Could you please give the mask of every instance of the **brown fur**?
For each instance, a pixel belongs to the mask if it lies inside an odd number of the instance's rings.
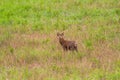
[[[76,42],[74,41],[70,41],[66,40],[63,38],[64,34],[64,33],[59,34],[61,33],[57,33],[57,37],[59,38],[59,42],[63,48],[64,51],[68,51],[68,50],[72,51],[76,50],[74,51],[78,51]]]

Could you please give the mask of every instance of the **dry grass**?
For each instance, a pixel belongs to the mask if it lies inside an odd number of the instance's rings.
[[[95,42],[91,44],[93,45],[86,45],[84,41],[88,40],[89,39],[89,35],[86,30],[85,26],[81,27],[83,29],[79,32],[75,32],[77,29],[77,27],[73,26],[65,31],[65,38],[71,40],[69,39],[76,40],[78,43],[78,48],[79,52],[78,53],[74,52],[75,53],[69,52],[64,52],[61,47],[56,36],[56,33],[59,31],[55,31],[49,34],[45,34],[37,32],[28,33],[22,34],[12,34],[12,38],[5,44],[3,44],[4,48],[2,47],[1,46],[2,51],[6,53],[1,61],[1,66],[6,66],[11,68],[14,67],[16,68],[25,67],[30,70],[30,74],[32,74],[34,75],[29,78],[30,80],[37,79],[45,79],[45,77],[52,79],[51,77],[53,77],[55,79],[66,79],[68,75],[69,76],[72,76],[73,78],[78,76],[79,79],[84,79],[88,77],[88,78],[91,76],[87,76],[92,73],[90,72],[95,70],[97,70],[96,69],[105,71],[106,72],[114,72],[114,71],[116,64],[114,63],[120,60],[120,56],[119,51],[115,50],[117,49],[112,48],[113,45],[117,45],[118,44],[119,38],[116,38],[111,41],[105,41]],[[40,74],[39,71],[35,71],[38,69],[43,70]],[[21,73],[21,77],[23,77],[23,73]],[[73,36],[73,31],[76,36]],[[34,74],[38,73],[38,75],[36,75]],[[45,71],[47,72],[44,73],[44,70]],[[68,33],[71,32],[70,34]],[[36,76],[37,78],[34,77]]]
[[[120,0],[113,1],[115,0],[106,1],[108,0],[100,0],[96,1],[92,0],[53,0],[52,1],[46,0],[38,0],[36,1],[32,0],[24,1],[22,0],[18,2],[13,0],[13,3],[10,1],[5,2],[4,0],[1,1],[0,9],[1,13],[0,14],[0,68],[0,80],[120,80],[120,25],[119,27],[120,19],[120,12],[119,8]],[[64,52],[61,46],[58,41],[56,34],[58,32],[62,32],[64,31],[65,36],[64,36],[66,40],[75,40],[78,45],[78,52]],[[18,5],[12,5],[17,3]]]

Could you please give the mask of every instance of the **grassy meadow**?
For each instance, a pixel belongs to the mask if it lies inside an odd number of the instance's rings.
[[[120,80],[120,0],[1,0],[0,3],[0,80]],[[64,52],[58,41],[56,34],[58,32],[64,32],[65,36],[64,36],[66,40],[75,40],[77,43],[79,52],[73,52],[67,51],[69,52]]]

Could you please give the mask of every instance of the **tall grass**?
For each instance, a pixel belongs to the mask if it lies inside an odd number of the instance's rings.
[[[119,80],[120,78],[120,39],[120,0],[96,0],[98,1],[92,0],[1,0],[0,3],[0,61],[0,80],[39,80],[59,80],[57,79],[64,80]],[[56,32],[63,32],[64,30],[65,35],[65,39],[77,41],[79,53],[73,52],[64,52],[61,47],[56,36]]]

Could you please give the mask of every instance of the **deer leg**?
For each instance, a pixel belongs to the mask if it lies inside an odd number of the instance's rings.
[[[67,47],[65,46],[63,46],[63,50],[66,51],[67,51]]]
[[[65,47],[63,47],[63,50],[66,51]]]
[[[78,49],[76,47],[76,52],[78,52]]]
[[[66,50],[68,51],[69,50],[69,46],[66,46]]]
[[[74,47],[74,48],[76,51],[77,53],[78,51],[77,46]]]
[[[69,50],[73,50],[73,45],[71,45],[70,47],[69,45]]]

